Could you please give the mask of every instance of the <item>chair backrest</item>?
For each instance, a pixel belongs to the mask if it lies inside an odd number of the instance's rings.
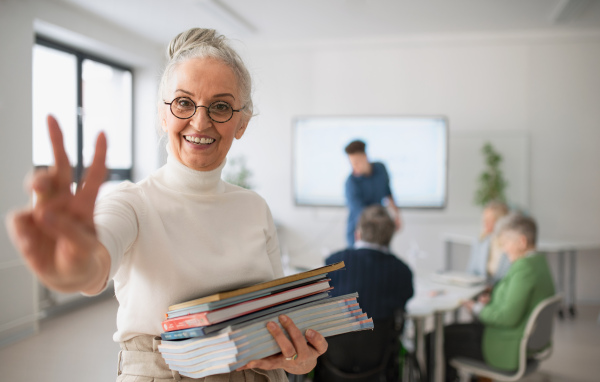
[[[532,312],[525,328],[524,336],[527,340],[526,350],[529,354],[545,350],[551,342],[553,329],[553,325],[557,310],[562,299],[562,295],[559,294],[548,298],[540,302]]]
[[[355,332],[327,338],[328,342],[328,351],[318,358],[314,382],[371,381],[385,381],[389,379],[386,375],[390,370],[394,372],[398,370],[397,361],[398,357],[400,332],[398,328],[398,323],[393,320],[374,320],[374,330]]]
[[[562,294],[557,294],[541,301],[535,308],[530,315],[525,328],[523,337],[521,341],[520,353],[519,372],[524,372],[527,365],[527,359],[530,355],[548,350],[550,350],[553,330],[553,325],[557,310],[562,299]]]

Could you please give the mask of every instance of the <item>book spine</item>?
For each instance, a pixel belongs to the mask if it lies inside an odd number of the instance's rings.
[[[162,322],[162,327],[166,332],[185,329],[197,327],[202,326],[206,326],[210,324],[207,318],[205,313],[200,313],[169,319]]]
[[[201,327],[194,329],[188,329],[169,332],[165,332],[161,334],[162,340],[174,340],[192,338],[202,336],[205,334]]]

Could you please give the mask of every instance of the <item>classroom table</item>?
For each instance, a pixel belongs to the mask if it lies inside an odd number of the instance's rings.
[[[428,275],[414,277],[415,296],[406,305],[406,318],[413,320],[415,332],[415,356],[422,372],[427,373],[425,350],[425,338],[424,327],[426,318],[433,316],[435,342],[433,362],[434,371],[433,382],[441,382],[445,381],[445,365],[443,341],[444,337],[444,316],[449,312],[454,312],[461,307],[462,302],[473,298],[485,290],[485,285],[482,284],[468,287],[443,283],[434,280]]]
[[[564,305],[560,307],[558,313],[561,318],[564,316],[565,307],[572,318],[576,315],[576,309],[575,305],[576,297],[576,265],[578,252],[585,251],[600,251],[600,243],[583,241],[565,240],[539,240],[537,247],[539,251],[547,254],[556,253],[558,257],[557,278],[556,282],[557,292],[565,295]],[[453,244],[458,244],[471,246],[476,238],[475,236],[461,233],[445,233],[441,236],[444,243],[444,269],[450,270],[452,262],[452,248]],[[565,271],[568,266],[568,273]]]

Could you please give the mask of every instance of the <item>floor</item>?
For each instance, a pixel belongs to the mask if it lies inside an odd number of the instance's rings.
[[[89,382],[99,382],[114,381],[116,377],[116,365],[119,346],[112,341],[112,335],[116,329],[115,322],[116,318],[117,302],[112,297],[59,316],[43,321],[39,334],[0,349],[0,381]],[[550,359],[544,362],[538,372],[525,380],[529,382],[596,382],[600,380],[600,325],[598,321],[600,306],[578,306],[578,315],[575,319],[557,320],[555,330],[555,350]]]

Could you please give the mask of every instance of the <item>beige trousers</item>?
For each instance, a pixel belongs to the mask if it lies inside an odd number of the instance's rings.
[[[121,348],[118,359],[118,373],[117,382],[157,382],[178,381],[189,382],[193,381],[214,382],[287,382],[288,378],[282,369],[274,370],[267,370],[255,369],[239,371],[223,374],[214,375],[198,379],[180,376],[178,372],[170,370],[158,350],[158,346],[161,342],[160,337],[155,337],[148,335],[141,335],[120,343]]]

